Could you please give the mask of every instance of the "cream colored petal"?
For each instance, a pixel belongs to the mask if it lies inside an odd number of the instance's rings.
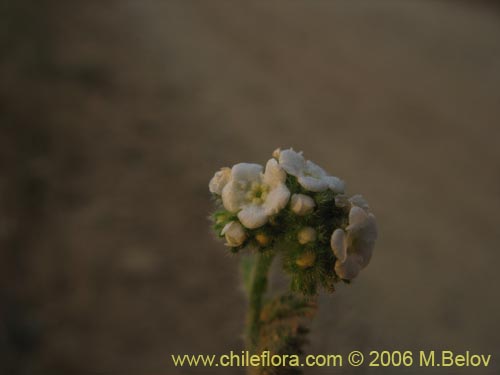
[[[286,178],[286,173],[279,165],[275,159],[271,159],[267,162],[266,166],[262,181],[266,185],[273,187],[284,182]]]
[[[374,215],[370,213],[366,221],[364,226],[361,231],[359,235],[360,236],[365,240],[368,241],[375,241],[378,237],[378,230],[376,222],[376,219]]]
[[[358,226],[357,231],[348,231],[348,241],[349,245],[348,250],[348,254],[357,254],[360,258],[360,267],[363,268],[367,266],[371,259],[377,237],[377,227],[375,218],[373,214],[368,214],[367,217],[362,226]]]
[[[240,221],[246,228],[253,229],[257,228],[265,224],[268,220],[268,216],[264,207],[259,205],[247,205],[238,213],[238,217]]]
[[[330,242],[333,253],[340,263],[342,263],[346,260],[347,254],[347,240],[346,235],[343,229],[337,228],[332,234]]]
[[[365,268],[369,263],[371,259],[373,252],[375,244],[375,241],[367,241],[363,239],[360,239],[351,245],[355,247],[354,252],[359,255],[360,259],[360,266],[361,268]]]
[[[298,181],[300,185],[301,185],[306,189],[312,192],[320,192],[325,191],[328,187],[328,186],[327,182],[323,179],[319,179],[314,177],[302,175],[298,177]]]
[[[327,173],[319,166],[313,162],[307,159],[305,169],[306,174],[308,174],[318,178],[326,177]]]
[[[239,181],[230,180],[225,186],[222,190],[222,201],[224,208],[230,212],[235,213],[239,211],[245,203],[246,191],[242,190],[239,185]]]
[[[288,173],[292,175],[297,176],[301,174],[305,167],[305,160],[301,154],[296,152],[292,149],[288,149],[280,152],[279,159],[279,163],[282,168]]]
[[[286,206],[288,202],[290,196],[290,192],[284,184],[280,184],[270,190],[267,196],[263,205],[268,216],[276,214]]]
[[[215,174],[209,183],[209,188],[210,192],[216,194],[221,195],[222,191],[222,190],[227,183],[228,183],[231,176],[231,169],[226,167],[227,168],[222,168],[217,172]]]
[[[223,227],[220,234],[222,235],[225,235],[233,225],[236,222],[232,221],[228,223]]]
[[[355,206],[354,206],[350,209],[349,216],[349,224],[346,230],[354,232],[357,231],[363,227],[366,223],[368,219],[368,214],[362,208]]]
[[[263,168],[261,165],[252,163],[240,163],[233,166],[231,172],[232,179],[236,181],[255,181],[260,182],[261,178],[261,175]]]
[[[329,189],[336,193],[343,193],[345,189],[345,185],[344,181],[343,181],[337,177],[333,176],[328,176],[324,178],[327,182]]]
[[[338,276],[343,279],[350,280],[354,279],[359,273],[361,269],[359,257],[355,254],[353,255],[349,255],[343,263],[336,261],[335,264],[335,271]]]

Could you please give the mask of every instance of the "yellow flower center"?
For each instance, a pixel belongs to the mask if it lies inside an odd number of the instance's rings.
[[[269,188],[267,185],[258,183],[257,182],[253,182],[246,196],[246,197],[248,201],[249,202],[253,204],[258,205],[262,204],[266,199],[268,194]]]

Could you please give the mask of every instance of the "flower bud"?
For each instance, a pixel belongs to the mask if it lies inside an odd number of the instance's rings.
[[[281,150],[282,149],[278,148],[274,150],[272,154],[272,155],[274,158],[279,160],[280,155],[281,151]]]
[[[316,258],[316,254],[312,251],[307,251],[299,256],[296,260],[296,263],[299,267],[304,268],[308,268],[314,265]]]
[[[259,245],[264,247],[269,245],[271,241],[271,238],[267,235],[263,233],[258,233],[255,237],[256,240]]]
[[[315,229],[311,227],[303,227],[298,233],[298,242],[303,245],[316,240],[317,236]]]
[[[225,225],[221,232],[221,235],[224,235],[226,240],[226,245],[230,247],[237,247],[243,244],[247,237],[247,235],[242,225],[236,221],[232,221]]]
[[[335,196],[335,206],[339,208],[346,209],[350,209],[350,206],[351,204],[347,195],[341,194],[339,194]]]
[[[310,196],[302,194],[293,194],[291,198],[291,209],[296,215],[303,216],[311,213],[315,206],[315,202]]]
[[[222,191],[224,187],[229,181],[231,174],[231,169],[226,167],[223,167],[225,168],[221,168],[218,172],[217,171],[209,183],[209,188],[210,192],[216,194],[221,195]]]
[[[347,254],[347,237],[345,232],[342,228],[337,228],[333,233],[330,240],[331,248],[335,256],[341,264],[346,260]]]

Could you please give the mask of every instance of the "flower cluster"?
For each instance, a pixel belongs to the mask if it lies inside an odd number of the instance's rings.
[[[345,183],[337,177],[330,175],[317,165],[292,149],[284,150],[276,149],[265,167],[258,164],[240,163],[230,168],[223,168],[214,175],[209,184],[209,189],[215,198],[218,206],[213,215],[214,228],[219,236],[225,238],[227,246],[235,253],[248,246],[262,252],[275,251],[282,255],[284,268],[291,277],[291,288],[307,294],[315,294],[319,286],[331,291],[335,282],[352,280],[370,262],[377,234],[376,221],[367,203],[360,195],[348,196],[344,193]]]

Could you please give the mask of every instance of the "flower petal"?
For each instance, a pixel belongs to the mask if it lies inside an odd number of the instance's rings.
[[[241,223],[246,227],[250,229],[254,229],[259,227],[265,224],[268,220],[268,216],[264,207],[259,205],[247,205],[238,213],[238,217]]]
[[[378,231],[376,221],[376,219],[374,215],[370,213],[365,223],[364,227],[363,227],[359,236],[363,238],[364,240],[369,241],[374,241],[377,239],[378,235]]]
[[[307,159],[305,168],[306,174],[311,175],[314,177],[319,178],[326,177],[327,175],[323,168],[322,168],[313,162]]]
[[[343,193],[345,188],[345,184],[342,180],[337,177],[333,176],[326,176],[325,179],[327,182],[329,189],[336,193]]]
[[[354,232],[362,228],[366,223],[368,219],[368,214],[362,208],[355,206],[354,206],[350,209],[349,216],[349,224],[346,230],[350,232]]]
[[[328,187],[328,185],[326,181],[322,179],[319,179],[314,177],[302,175],[298,177],[298,181],[300,185],[301,185],[306,189],[313,192],[320,192],[325,191]]]
[[[224,208],[230,212],[234,213],[238,212],[241,208],[245,201],[246,191],[240,188],[238,181],[231,179],[224,187],[222,190],[222,201]]]
[[[287,205],[290,196],[290,192],[285,184],[281,184],[270,190],[263,205],[268,216],[276,214]]]
[[[363,239],[358,239],[355,244],[351,245],[356,247],[355,248],[355,253],[359,255],[360,259],[360,266],[361,268],[365,268],[369,263],[371,259],[373,252],[375,244],[375,241],[367,241]]]
[[[264,174],[262,180],[265,184],[272,187],[284,182],[286,178],[286,172],[283,170],[275,159],[271,159],[267,162]]]
[[[231,172],[232,179],[239,181],[243,180],[244,181],[260,181],[263,168],[261,165],[252,163],[240,163],[233,166]]]
[[[221,194],[224,187],[228,182],[231,176],[231,169],[226,167],[225,168],[221,168],[218,172],[217,171],[209,183],[209,188],[210,192],[219,195]]]
[[[335,263],[335,271],[338,276],[343,279],[350,280],[355,278],[359,273],[361,269],[359,257],[356,253],[352,255],[349,255],[346,259],[344,263],[337,261]]]
[[[301,153],[297,153],[292,149],[288,149],[280,152],[279,157],[279,163],[284,170],[288,173],[294,176],[299,176],[305,168],[305,160]]]
[[[343,229],[337,228],[333,233],[331,237],[330,243],[334,254],[339,262],[341,263],[345,262],[347,255],[347,244],[346,237],[345,233]]]

